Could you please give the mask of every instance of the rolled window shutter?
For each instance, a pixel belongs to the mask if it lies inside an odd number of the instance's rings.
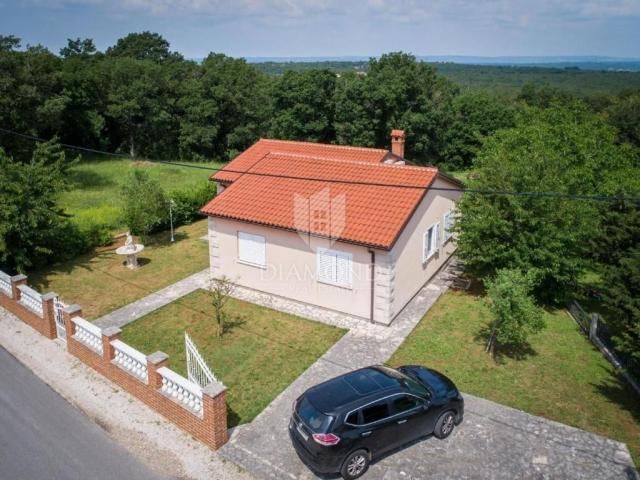
[[[254,264],[263,266],[266,265],[266,245],[265,238],[259,235],[254,235],[242,232],[238,232],[238,258],[243,261]]]

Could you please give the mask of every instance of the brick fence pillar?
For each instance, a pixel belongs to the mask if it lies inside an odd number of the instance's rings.
[[[165,352],[157,351],[147,356],[147,361],[148,383],[149,387],[153,389],[154,391],[160,389],[162,385],[162,376],[156,372],[157,370],[163,367],[168,367],[169,363],[169,357]]]
[[[203,389],[203,419],[207,429],[210,434],[210,446],[215,449],[222,447],[228,441],[227,426],[227,417],[226,388],[218,382],[212,382]]]
[[[42,296],[43,317],[44,323],[44,328],[41,333],[48,338],[53,339],[57,338],[57,333],[55,315],[55,308],[54,301],[58,296],[55,292],[51,292],[43,295]]]
[[[110,344],[114,340],[119,339],[122,329],[115,327],[109,327],[101,331],[102,333],[103,357],[106,363],[110,363],[113,359],[115,355],[113,346]]]
[[[18,302],[21,296],[21,292],[18,288],[19,285],[25,285],[27,282],[27,276],[22,274],[18,274],[10,278],[11,283],[12,295],[14,301]]]
[[[75,324],[72,320],[72,318],[82,316],[82,310],[80,306],[76,304],[68,306],[64,308],[63,313],[64,322],[65,326],[67,340],[67,348],[69,348],[69,340],[75,333]]]

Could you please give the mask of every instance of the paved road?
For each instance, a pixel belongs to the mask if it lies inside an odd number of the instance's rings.
[[[0,479],[23,480],[89,480],[111,480],[116,479],[139,480],[158,480],[165,478],[151,472],[123,448],[112,441],[104,431],[66,401],[28,370],[0,346]]]

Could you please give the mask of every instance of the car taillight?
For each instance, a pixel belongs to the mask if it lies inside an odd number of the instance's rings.
[[[340,437],[333,434],[317,434],[317,433],[312,435],[314,440],[319,444],[325,446],[329,446],[336,445],[340,441]]]

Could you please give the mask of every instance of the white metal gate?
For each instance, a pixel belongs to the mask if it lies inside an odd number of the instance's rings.
[[[185,348],[187,364],[188,379],[203,388],[207,386],[210,383],[215,382],[222,384],[215,376],[207,365],[197,348],[195,344],[185,331]]]
[[[55,297],[54,302],[54,314],[56,326],[57,333],[57,337],[66,342],[66,331],[64,322],[63,311],[66,306],[60,299],[59,297]]]

